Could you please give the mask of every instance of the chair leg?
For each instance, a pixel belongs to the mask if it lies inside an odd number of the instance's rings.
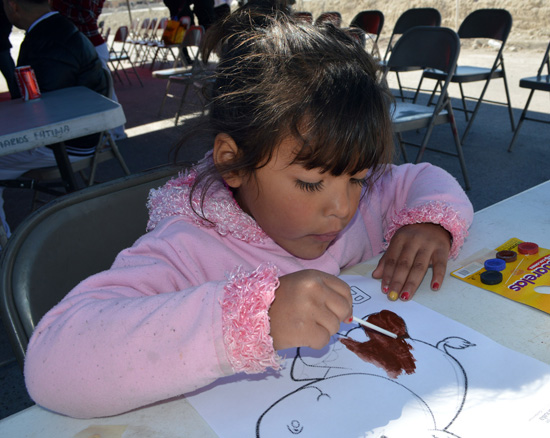
[[[465,120],[468,121],[469,121],[469,113],[466,100],[464,90],[463,92],[463,87],[461,83],[458,83],[460,92],[463,109],[464,114],[465,116]]]
[[[165,102],[167,97],[169,93],[170,83],[171,85],[171,81],[169,78],[167,84],[166,88],[161,104],[158,115],[160,118]]]
[[[396,77],[398,85],[399,91],[400,96],[402,101],[404,102],[405,100],[405,95],[404,97],[403,89],[398,72],[396,72]]]
[[[466,137],[470,130],[478,112],[483,102],[483,99],[487,89],[491,80],[489,77],[486,82],[473,110],[469,121],[462,135],[461,139],[461,143],[464,144],[465,140]]]
[[[144,87],[143,83],[134,65],[135,64],[131,64],[133,71],[141,85],[141,87]]]
[[[120,152],[116,143],[109,132],[106,133],[107,139],[109,143],[113,152],[123,170],[126,175],[130,175],[130,171],[125,162]]]
[[[464,157],[461,143],[460,138],[458,134],[458,130],[456,125],[456,121],[452,109],[452,104],[449,102],[448,108],[451,125],[452,132],[455,143],[456,149],[464,179],[465,185],[465,189],[469,190],[471,187],[468,174]]]
[[[507,103],[510,120],[512,131],[515,131],[516,128],[514,119],[513,112],[509,90],[509,88],[507,82],[506,74],[504,69],[504,65],[502,65],[503,77],[504,84]]]
[[[400,148],[401,154],[402,152],[404,162],[409,162],[409,160],[407,154],[402,136],[402,135],[399,131],[397,134],[397,140]]]
[[[106,134],[105,132],[101,134],[101,140],[95,150],[90,170],[90,175],[88,179],[88,186],[92,186],[94,183],[95,179],[95,175],[97,167],[97,161],[99,154],[104,147],[105,145],[105,137],[107,133]]]
[[[527,100],[526,104],[523,110],[517,125],[515,128],[513,136],[508,148],[508,152],[511,152],[514,144],[519,133],[521,127],[526,117],[529,105],[535,90],[533,89],[530,93]]]
[[[192,84],[188,83],[185,86],[184,92],[180,101],[180,102],[175,118],[175,124],[177,127],[178,122],[185,99],[187,95],[190,84],[192,87]]]

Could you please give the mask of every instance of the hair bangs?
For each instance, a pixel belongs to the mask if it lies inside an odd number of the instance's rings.
[[[390,97],[381,88],[372,77],[363,71],[349,70],[327,81],[321,81],[316,86],[316,90],[311,100],[305,104],[297,131],[304,145],[296,157],[296,161],[308,168],[318,168],[337,176],[344,174],[354,174],[366,169],[375,169],[392,161],[392,148],[387,145],[392,142],[389,108]]]

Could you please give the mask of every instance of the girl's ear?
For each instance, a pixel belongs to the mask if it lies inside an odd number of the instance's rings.
[[[232,162],[238,157],[239,150],[237,145],[231,136],[225,133],[220,133],[216,135],[214,142],[213,155],[214,163],[216,167],[223,166]],[[238,188],[242,182],[242,178],[239,172],[228,172],[222,175],[222,177],[228,186],[234,188]]]

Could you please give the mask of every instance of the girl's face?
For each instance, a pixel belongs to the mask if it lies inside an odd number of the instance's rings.
[[[334,176],[328,173],[323,173],[318,169],[307,170],[301,164],[290,164],[295,156],[293,152],[298,145],[297,140],[292,137],[287,137],[278,148],[272,159],[263,167],[257,170],[255,174],[240,179],[236,192],[235,197],[242,209],[253,217],[266,233],[279,245],[294,256],[306,259],[314,259],[322,255],[352,219],[358,207],[367,170],[351,175]]]

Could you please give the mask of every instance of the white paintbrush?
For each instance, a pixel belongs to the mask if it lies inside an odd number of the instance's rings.
[[[386,335],[395,339],[399,336],[385,329],[368,322],[357,317],[353,316],[352,320],[357,323],[373,330]]]

